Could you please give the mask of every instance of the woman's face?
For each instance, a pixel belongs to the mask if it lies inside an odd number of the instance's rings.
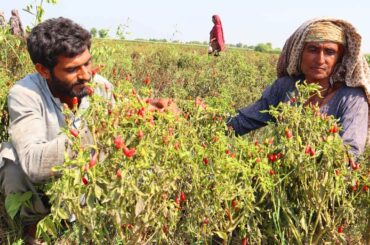
[[[324,82],[328,82],[330,77],[334,70],[334,68],[337,63],[341,58],[343,53],[343,46],[337,43],[331,42],[307,42],[304,47],[301,60],[301,70],[305,77],[305,78],[308,83],[317,82],[319,83]]]

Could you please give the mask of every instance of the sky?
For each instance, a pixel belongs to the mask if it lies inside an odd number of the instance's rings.
[[[363,37],[362,47],[363,53],[370,53],[370,0],[310,0],[306,1],[294,0],[256,0],[252,1],[244,0],[187,0],[183,1],[171,0],[59,0],[56,5],[47,4],[44,0],[45,19],[62,16],[69,18],[80,24],[88,30],[94,27],[98,29],[110,29],[110,35],[114,36],[118,25],[125,25],[126,39],[134,39],[141,38],[148,39],[152,38],[159,39],[176,40],[184,42],[193,41],[208,41],[210,31],[213,25],[211,18],[215,13],[220,16],[223,26],[225,41],[229,44],[243,43],[248,46],[270,42],[274,48],[282,48],[287,38],[306,20],[317,17],[332,17],[344,19],[352,23]],[[4,11],[6,19],[9,19],[11,9],[18,9],[23,23],[32,27],[34,17],[22,10],[25,6],[42,0],[0,0],[0,10]]]

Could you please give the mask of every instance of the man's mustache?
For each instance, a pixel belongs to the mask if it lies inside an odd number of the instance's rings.
[[[82,85],[91,81],[92,77],[91,75],[89,80],[77,80],[74,84],[73,86]]]

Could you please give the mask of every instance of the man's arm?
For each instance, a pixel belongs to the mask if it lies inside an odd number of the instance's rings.
[[[16,151],[22,167],[33,183],[42,182],[56,174],[51,171],[52,166],[61,165],[64,161],[64,152],[66,148],[67,137],[63,134],[59,134],[55,138],[49,139],[47,133],[47,127],[51,125],[45,125],[45,115],[42,115],[48,110],[43,110],[44,105],[40,95],[33,90],[22,86],[15,86],[10,92],[8,98],[8,107],[10,118],[10,126],[9,130],[11,142]]]

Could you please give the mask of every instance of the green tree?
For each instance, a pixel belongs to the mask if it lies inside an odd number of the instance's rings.
[[[109,29],[100,29],[98,32],[100,38],[105,38],[109,37]]]
[[[91,28],[90,32],[93,38],[96,38],[97,36],[97,30],[94,26],[93,28]]]
[[[269,43],[260,43],[255,46],[254,50],[260,52],[271,52],[272,50],[272,44],[268,42]]]

